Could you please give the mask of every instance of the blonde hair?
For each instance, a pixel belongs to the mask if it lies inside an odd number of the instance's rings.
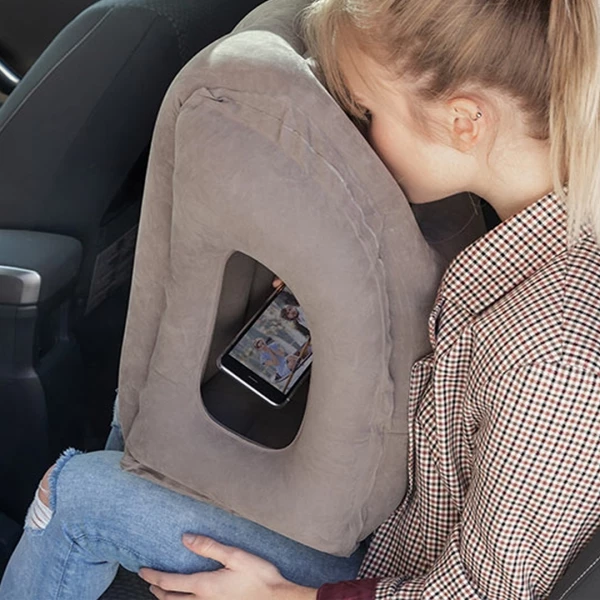
[[[364,114],[346,87],[340,64],[340,51],[357,47],[399,76],[412,77],[418,84],[418,92],[424,101],[446,98],[470,85],[500,91],[517,100],[528,118],[529,134],[536,139],[549,140],[555,191],[563,197],[568,206],[571,232],[575,236],[583,223],[590,222],[600,241],[600,0],[315,0],[303,14],[303,28],[309,50],[319,63],[331,92],[345,109],[359,120]],[[563,188],[568,181],[569,192],[566,198]]]

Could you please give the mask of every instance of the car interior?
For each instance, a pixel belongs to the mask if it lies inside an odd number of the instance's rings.
[[[103,449],[110,428],[130,296],[136,245],[150,149],[159,110],[167,91],[183,67],[200,52],[232,29],[263,0],[65,0],[57,2],[34,0],[0,0],[0,577],[20,536],[25,515],[41,476],[67,446],[89,451]],[[207,408],[213,419],[239,434],[271,448],[285,448],[296,438],[304,416],[306,396],[276,413],[256,398],[228,405],[216,400],[209,390],[233,384],[215,370],[205,382]],[[270,293],[273,273],[247,256],[238,253],[230,259],[224,284],[234,290],[219,311],[234,314],[222,335],[231,336],[253,315]],[[549,600],[590,600],[600,595],[600,535],[598,531],[555,588]],[[426,240],[448,260],[460,250],[454,237],[448,236],[449,214],[463,204],[449,198],[432,211],[414,209]],[[122,569],[102,600],[151,599],[144,581]],[[258,12],[267,30],[281,0],[269,0]],[[498,223],[494,213],[484,204],[482,208],[487,229]],[[235,294],[238,284],[246,291],[241,296]]]

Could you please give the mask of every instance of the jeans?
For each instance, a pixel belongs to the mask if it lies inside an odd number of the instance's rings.
[[[218,569],[220,564],[191,553],[181,543],[182,534],[188,532],[207,535],[223,543],[244,549],[275,564],[286,578],[298,584],[317,587],[325,583],[355,578],[364,554],[362,546],[349,558],[335,557],[304,546],[252,522],[232,515],[211,505],[181,495],[122,470],[119,463],[122,453],[114,450],[82,454],[70,450],[60,458],[50,480],[50,505],[54,513],[44,530],[26,526],[24,534],[9,563],[0,587],[0,600],[97,600],[111,584],[119,565],[135,573],[144,566],[168,572],[189,573]]]

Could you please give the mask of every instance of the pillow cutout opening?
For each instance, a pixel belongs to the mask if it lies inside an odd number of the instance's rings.
[[[309,387],[309,377],[305,380],[288,403],[280,408],[273,407],[227,374],[217,369],[217,359],[243,327],[259,311],[273,291],[272,284],[275,275],[263,265],[243,253],[237,252],[230,257],[226,266],[210,353],[201,387],[201,396],[206,410],[212,419],[220,425],[244,438],[271,449],[281,449],[291,445],[300,430],[305,411]]]

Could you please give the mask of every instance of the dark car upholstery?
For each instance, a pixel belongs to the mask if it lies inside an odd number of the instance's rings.
[[[56,36],[36,61],[37,48],[9,65],[23,77],[0,108],[0,270],[0,382],[0,569],[16,540],[16,532],[39,479],[65,445],[85,445],[88,432],[97,426],[95,403],[112,404],[148,150],[158,109],[170,82],[186,62],[202,48],[227,32],[261,0],[102,0],[83,11]],[[38,295],[12,293],[22,282],[10,274],[19,270],[42,281]],[[0,58],[10,45],[0,27]],[[107,433],[108,422],[103,418],[96,438]],[[0,4],[0,21],[6,26],[2,11],[11,7]],[[77,12],[74,2],[61,8]],[[27,9],[20,1],[19,19]]]

